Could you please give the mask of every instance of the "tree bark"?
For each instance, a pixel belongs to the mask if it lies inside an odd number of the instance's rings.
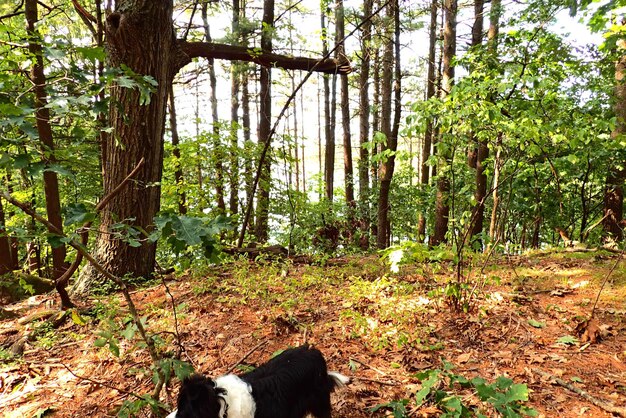
[[[3,206],[2,202],[2,198],[0,198],[0,275],[4,274],[17,268],[17,266],[13,263],[14,259],[13,253],[13,249],[11,245],[10,239],[6,230],[5,215]]]
[[[50,119],[50,112],[47,106],[46,78],[45,76],[42,47],[39,41],[40,36],[35,27],[38,20],[37,0],[28,0],[24,2],[27,25],[27,32],[29,36],[28,48],[30,53],[35,57],[31,70],[31,76],[34,87],[35,96],[34,100],[36,125],[42,148],[42,154],[44,162],[47,168],[56,163],[53,135]],[[43,174],[47,216],[50,223],[61,231],[63,227],[62,222],[58,178],[56,172],[47,169]],[[52,249],[53,264],[52,269],[52,278],[56,279],[62,275],[65,269],[65,261],[66,249],[64,244]]]
[[[433,235],[430,244],[434,246],[444,242],[448,231],[450,182],[448,178],[448,174],[444,168],[450,166],[451,155],[449,151],[438,150],[440,167],[438,173],[436,201],[435,226]],[[453,64],[453,59],[456,54],[456,41],[457,11],[458,7],[457,0],[444,0],[444,7],[445,20],[444,27],[444,34],[442,84],[441,96],[444,98],[449,95],[454,83],[454,78],[455,68]]]
[[[370,195],[369,160],[369,152],[366,145],[370,139],[370,113],[369,94],[370,74],[372,26],[371,20],[367,20],[362,27],[361,46],[361,70],[359,74],[359,120],[360,130],[359,145],[360,143],[358,168],[359,176],[359,197],[360,217],[362,221],[363,249],[368,247],[364,244],[368,244],[370,209],[369,199]],[[373,0],[365,0],[363,4],[363,16],[370,16],[373,8]]]
[[[355,205],[354,190],[354,179],[352,153],[352,146],[350,124],[349,91],[348,74],[340,74],[341,100],[342,127],[343,133],[344,166],[345,195],[347,204],[349,208],[349,217],[353,216],[353,209]],[[343,41],[345,34],[344,9],[343,0],[336,0],[336,35],[338,46],[336,56],[338,60],[345,55],[345,45]]]
[[[426,101],[435,96],[437,79],[436,72],[436,50],[437,32],[438,0],[431,0],[429,32],[429,48],[426,93]],[[427,162],[431,155],[431,151],[434,131],[433,126],[433,121],[429,118],[426,123],[426,128],[422,148],[420,174],[420,182],[424,188],[429,184],[430,178],[430,166]],[[419,215],[417,228],[419,237],[423,240],[426,235],[426,218],[424,209]]]
[[[187,212],[186,195],[184,183],[184,177],[182,169],[182,164],[180,148],[180,143],[177,126],[177,118],[176,113],[174,93],[172,84],[169,85],[169,106],[170,128],[173,149],[172,153],[175,159],[175,168],[174,175],[176,187],[176,191],[178,206],[178,213],[184,216]]]
[[[114,85],[111,90],[111,105],[109,111],[109,121],[113,131],[106,136],[105,151],[103,158],[104,185],[104,195],[108,195],[133,169],[141,159],[145,158],[145,164],[133,181],[127,185],[123,192],[115,195],[101,213],[101,228],[106,232],[97,236],[95,257],[111,273],[119,277],[129,274],[136,277],[147,277],[152,275],[154,269],[156,244],[145,240],[137,247],[130,246],[123,238],[113,235],[111,227],[121,222],[131,227],[150,232],[153,228],[153,219],[160,207],[160,186],[163,156],[163,138],[168,89],[175,72],[188,58],[182,55],[175,38],[172,23],[172,1],[135,0],[115,1],[115,11],[107,16],[106,45],[111,68],[125,65],[137,74],[151,77],[158,83],[149,99],[149,103],[142,104],[138,90]],[[82,272],[72,290],[74,294],[85,294],[100,276],[90,264]]]
[[[224,151],[221,137],[218,110],[217,91],[217,83],[215,71],[215,58],[208,58],[209,83],[211,88],[210,92],[210,96],[212,123],[212,134],[211,139],[213,151],[213,157],[215,168],[215,186],[217,206],[218,211],[221,215],[226,213],[226,208],[224,196]],[[205,36],[207,43],[212,43],[208,21],[208,3],[202,3],[202,17]]]
[[[500,177],[500,171],[502,167],[501,155],[502,139],[503,135],[500,131],[497,135],[495,147],[494,166],[494,170],[492,186],[492,210],[489,231],[490,241],[495,242],[499,239],[497,224],[499,207],[500,201],[499,197]],[[502,10],[501,0],[492,0],[490,14],[490,26],[488,32],[488,39],[487,44],[489,55],[494,61],[497,56],[499,28],[499,21]]]
[[[395,162],[395,152],[397,148],[397,131],[392,123],[392,100],[393,92],[399,88],[399,72],[394,73],[394,59],[399,62],[399,56],[394,57],[395,33],[400,30],[396,25],[396,13],[398,5],[396,0],[392,0],[387,7],[387,16],[388,22],[394,22],[392,27],[387,26],[386,30],[382,69],[381,92],[381,130],[386,138],[386,142],[382,147],[382,152],[388,151],[392,153],[381,163],[379,176],[380,180],[380,186],[378,200],[377,223],[377,245],[380,250],[389,246],[390,233],[389,210],[389,197]],[[394,90],[392,90],[392,81],[395,81]],[[396,104],[396,112],[398,112],[398,102]],[[398,100],[398,96],[395,96],[396,103]],[[396,48],[396,55],[400,49]]]
[[[263,163],[257,196],[257,210],[256,237],[259,242],[266,242],[268,238],[268,221],[269,211],[271,158],[266,158]],[[271,93],[271,72],[269,67],[262,66],[260,70],[260,99],[258,133],[258,137],[260,148],[263,148],[266,142],[270,141],[271,123],[271,106],[272,102]],[[272,48],[272,34],[271,30],[274,24],[274,0],[264,0],[263,13],[263,26],[261,38],[261,49],[267,52],[271,52]]]
[[[334,106],[331,110],[331,94],[330,75],[323,75],[323,82],[324,106],[324,137],[325,141],[324,164],[324,182],[325,198],[329,201],[333,201],[334,181],[335,145],[335,132],[334,125],[332,121],[334,112]],[[321,10],[320,14],[322,37],[322,53],[325,57],[328,53],[328,28],[326,22],[326,16],[329,11],[329,7],[325,10]],[[333,91],[334,93],[334,83],[335,79],[333,76]],[[332,101],[336,99],[333,93]]]
[[[232,62],[230,70],[231,76],[231,122],[230,143],[229,174],[230,191],[229,202],[229,208],[230,214],[234,216],[238,213],[239,203],[239,199],[238,195],[239,189],[239,151],[238,136],[239,114],[239,100],[241,72],[241,64],[236,62]],[[239,42],[240,0],[233,0],[232,23],[231,29],[235,44]],[[234,236],[235,238],[238,234],[235,227]]]
[[[604,216],[603,227],[605,235],[605,240],[612,239],[616,241],[622,241],[624,234],[623,230],[620,225],[623,218],[623,188],[626,177],[626,169],[622,168],[611,167],[607,176],[606,185],[604,195]],[[615,106],[616,124],[611,135],[612,139],[615,140],[626,133],[626,55],[622,55],[617,62],[615,66]]]
[[[230,45],[217,43],[195,42],[190,42],[179,40],[180,46],[187,55],[191,58],[199,57],[221,59],[232,61],[242,61],[253,62],[265,68],[273,68],[277,67],[285,69],[308,71],[312,70],[326,74],[346,74],[352,71],[349,62],[345,58],[340,61],[330,58],[322,60],[303,57],[293,57],[272,53],[262,49],[253,49],[246,46]]]
[[[484,211],[487,189],[487,177],[485,173],[486,168],[485,163],[489,153],[488,144],[486,138],[476,139],[475,132],[472,132],[472,146],[474,141],[478,142],[475,154],[476,157],[474,162],[475,174],[475,183],[476,187],[474,195],[476,203],[472,211],[472,219],[470,235],[470,241],[476,241],[483,230],[484,218]],[[481,45],[483,34],[483,22],[484,0],[474,0],[474,24],[472,28],[472,39],[471,46],[475,48]],[[477,246],[482,246],[481,242],[477,240]]]

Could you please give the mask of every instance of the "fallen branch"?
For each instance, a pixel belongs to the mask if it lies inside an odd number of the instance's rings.
[[[238,366],[244,361],[255,351],[268,342],[268,340],[263,340],[250,350],[238,361],[231,366],[225,373],[225,374],[229,374],[230,373]]]
[[[626,417],[626,408],[618,407],[607,401],[594,397],[587,392],[561,379],[539,369],[533,368],[532,371],[540,375],[544,378],[554,382],[572,392],[577,394],[594,405],[604,410],[613,414],[616,414],[622,417]]]

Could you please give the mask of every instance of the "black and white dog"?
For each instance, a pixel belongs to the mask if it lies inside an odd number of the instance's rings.
[[[303,418],[309,414],[317,418],[331,418],[331,410],[330,393],[337,387],[345,386],[351,379],[337,372],[328,372],[326,363],[320,350],[306,346],[286,350],[251,372],[238,376],[231,374],[221,376],[213,380],[199,375],[191,376],[183,381],[178,398],[178,409],[170,414],[167,418]]]

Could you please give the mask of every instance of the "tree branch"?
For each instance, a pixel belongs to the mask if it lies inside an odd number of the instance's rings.
[[[300,57],[293,57],[272,53],[264,52],[259,49],[253,49],[248,47],[216,43],[200,42],[189,42],[182,40],[178,40],[179,46],[189,59],[200,57],[211,59],[221,59],[233,61],[237,60],[251,62],[267,67],[275,67],[292,70],[314,71],[329,74],[347,74],[351,72],[350,62],[344,58],[338,60],[326,57],[319,59]]]

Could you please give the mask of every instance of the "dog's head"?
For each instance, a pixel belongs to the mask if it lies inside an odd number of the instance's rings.
[[[200,375],[193,375],[183,380],[178,399],[178,409],[176,413],[176,418],[220,418],[224,407],[224,390],[220,388],[216,388],[213,380]]]

